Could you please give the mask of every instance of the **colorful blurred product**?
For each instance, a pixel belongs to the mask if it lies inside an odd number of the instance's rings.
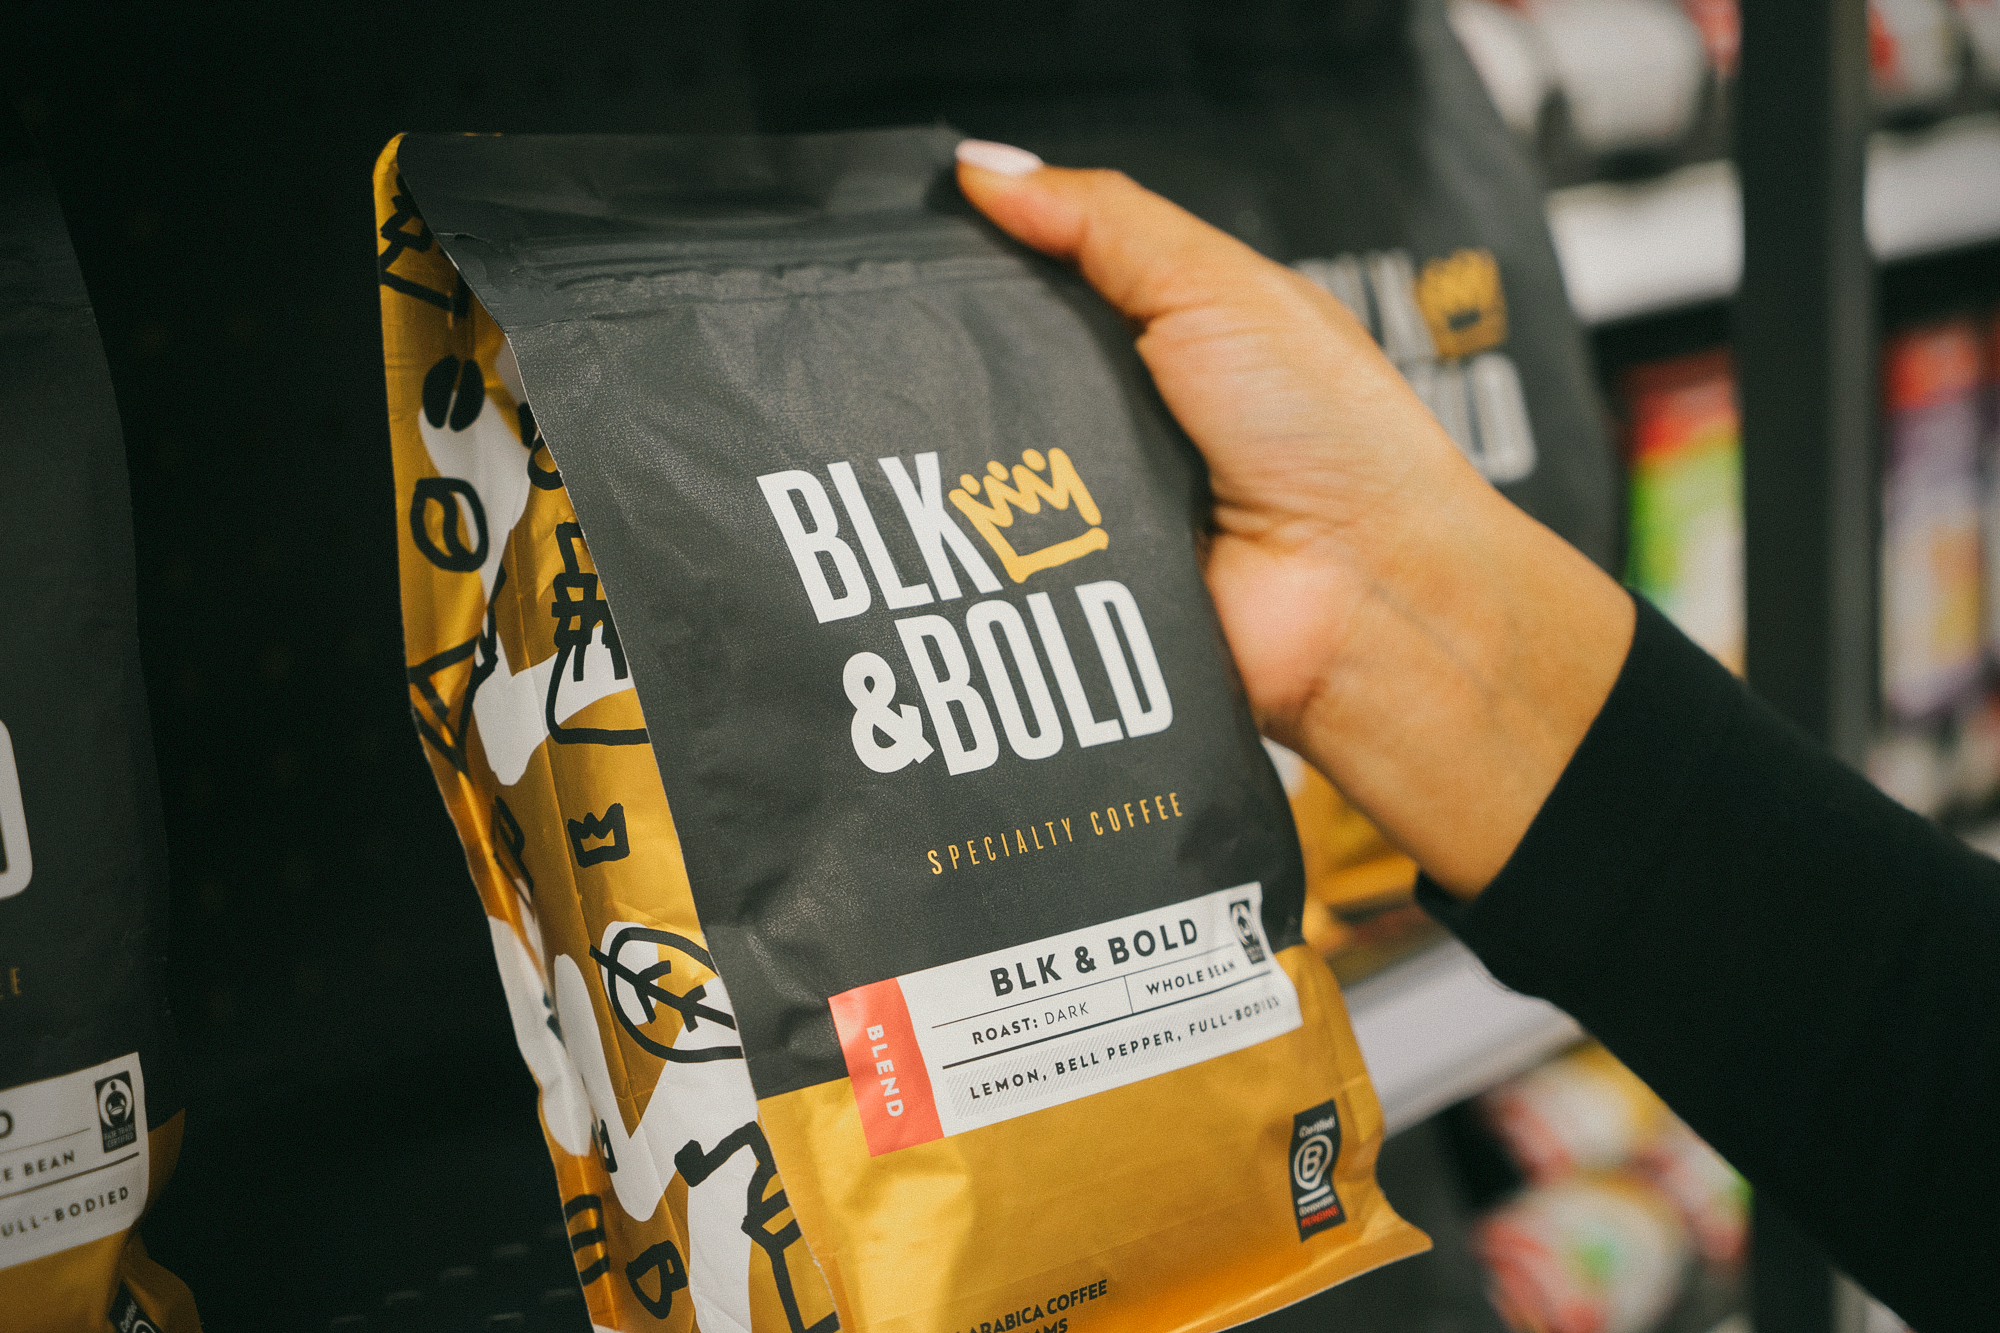
[[[1513,1327],[1535,1333],[1639,1333],[1654,1326],[1675,1302],[1691,1252],[1688,1234],[1674,1205],[1657,1187],[1636,1176],[1620,1173],[1579,1177],[1531,1189],[1481,1220],[1474,1230],[1473,1246],[1489,1273],[1489,1291],[1496,1307]]]
[[[1960,81],[1960,33],[1948,0],[1871,0],[1869,7],[1869,45],[1873,93],[1879,107],[1896,110],[1937,103],[1951,96]]]
[[[1590,1043],[1487,1091],[1479,1101],[1483,1118],[1531,1183],[1548,1183],[1580,1171],[1611,1169],[1626,1164],[1661,1131],[1671,1113],[1642,1081],[1602,1047]]]
[[[1885,350],[1883,388],[1886,413],[1881,562],[1881,658],[1883,703],[1892,722],[1920,723],[1942,716],[1967,699],[1978,682],[1980,659],[1980,493],[1978,473],[1980,342],[1971,319],[1953,319],[1907,330],[1892,337]]]
[[[1996,308],[1988,318],[1983,351],[1979,463],[1982,502],[1981,523],[1983,550],[1983,638],[1987,660],[2000,665],[2000,308]]]
[[[1734,76],[1740,50],[1741,18],[1737,0],[1682,0],[1682,7],[1699,32],[1713,69],[1719,77],[1727,79]]]
[[[1730,354],[1719,350],[1634,367],[1623,379],[1623,394],[1629,419],[1630,519],[1627,579],[1693,639],[1735,672],[1742,672],[1744,659],[1743,538],[1740,425]]]
[[[1712,1264],[1733,1266],[1742,1262],[1747,1252],[1750,1189],[1747,1182],[1710,1146],[1678,1119],[1669,1117],[1659,1133],[1638,1151],[1636,1168],[1675,1202],[1702,1258]]]
[[[1727,1162],[1675,1116],[1649,1087],[1600,1045],[1583,1045],[1490,1091],[1477,1103],[1489,1129],[1530,1185],[1530,1195],[1572,1179],[1629,1170],[1650,1183],[1674,1206],[1704,1261],[1729,1268],[1742,1261],[1750,1217],[1750,1188]]]

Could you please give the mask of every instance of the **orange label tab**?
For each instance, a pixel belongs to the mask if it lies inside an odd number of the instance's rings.
[[[829,1002],[872,1157],[943,1137],[924,1056],[919,1046],[898,978],[890,978],[835,995]]]

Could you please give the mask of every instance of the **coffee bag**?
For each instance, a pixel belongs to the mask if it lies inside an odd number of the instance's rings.
[[[1374,1187],[1381,1119],[1331,975],[1299,935],[1304,872],[1284,792],[1257,736],[1199,571],[1207,493],[1199,458],[1159,401],[1120,321],[1076,277],[1000,239],[955,193],[949,130],[789,138],[405,138],[384,152],[376,183],[411,703],[484,901],[551,1145],[593,1318],[603,1326],[771,1329],[1223,1329],[1424,1246]]]
[[[133,539],[124,441],[98,329],[56,197],[38,161],[0,162],[0,473],[0,563],[10,582],[8,613],[0,621],[0,1325],[12,1333],[148,1327],[162,1333],[196,1333],[200,1325],[187,1287],[149,1258],[135,1226],[174,1172],[184,1125],[182,1072],[163,979],[167,898],[165,843],[138,647]]]

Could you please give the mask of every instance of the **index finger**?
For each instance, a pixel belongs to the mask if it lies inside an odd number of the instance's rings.
[[[1006,233],[1041,252],[1076,263],[1083,276],[1116,310],[1143,324],[1181,310],[1228,303],[1258,294],[1323,295],[1307,281],[1117,171],[1049,167],[1025,150],[975,139],[958,144],[958,181],[967,198]]]

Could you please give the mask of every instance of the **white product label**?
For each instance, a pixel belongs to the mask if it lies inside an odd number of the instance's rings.
[[[136,1223],[146,1204],[149,1161],[143,1074],[136,1053],[87,1069],[0,1092],[0,1268],[10,1267],[122,1231]]]
[[[1270,949],[1261,924],[1261,885],[1252,883],[1061,935],[856,988],[830,1001],[872,1155],[1003,1121],[1233,1052],[1301,1026],[1296,990]]]

